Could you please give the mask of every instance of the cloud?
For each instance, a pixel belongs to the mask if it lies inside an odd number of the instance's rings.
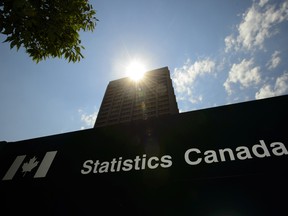
[[[240,24],[237,29],[237,34],[236,36],[232,34],[225,38],[225,44],[226,46],[225,51],[227,52],[233,49],[237,50],[241,49],[248,50],[252,50],[258,47],[258,48],[263,49],[264,45],[264,41],[277,33],[277,28],[276,30],[275,25],[280,23],[288,19],[288,1],[283,2],[278,8],[276,5],[266,4],[269,2],[266,0],[262,0],[258,2],[260,3],[254,2],[253,4],[243,15],[242,20]]]
[[[81,129],[90,128],[94,126],[98,113],[98,110],[91,114],[88,114],[83,111],[84,110],[79,109],[78,112],[81,116],[80,118],[81,122],[85,123],[83,124],[85,125],[81,127]]]
[[[226,37],[224,41],[225,41],[225,52],[228,52],[233,49],[233,48],[237,50],[238,48],[236,47],[237,43],[237,41],[233,35],[230,35]]]
[[[224,83],[223,85],[225,89],[229,95],[232,94],[232,85],[235,84],[239,83],[240,84],[240,88],[247,88],[255,84],[259,83],[261,79],[260,72],[260,67],[256,67],[252,66],[254,65],[253,59],[248,60],[244,59],[241,63],[237,64],[233,64],[229,72],[228,77]]]
[[[274,86],[273,88],[273,86],[269,84],[265,84],[255,95],[256,100],[257,99],[261,99],[264,98],[277,96],[281,95],[288,94],[288,73],[286,72],[281,76],[277,78],[275,83]]]
[[[197,103],[202,102],[203,98],[202,94],[201,96],[200,94],[199,96],[191,98],[188,100],[192,103]]]
[[[260,0],[259,2],[259,6],[262,7],[266,4],[267,4],[269,0]]]
[[[188,92],[186,93],[188,93],[191,88],[191,86],[196,79],[197,77],[202,76],[205,74],[211,73],[214,70],[215,66],[215,62],[212,62],[214,61],[208,59],[197,61],[193,64],[192,65],[190,59],[188,59],[184,65],[180,68],[176,68],[174,69],[174,73],[172,77],[174,84],[175,90],[180,93]]]
[[[175,68],[172,77],[173,82],[175,90],[177,97],[178,100],[186,100],[192,102],[190,103],[195,103],[200,102],[204,99],[202,95],[198,96],[194,96],[194,87],[195,83],[198,78],[203,76],[206,74],[211,74],[215,69],[215,62],[207,58],[206,59],[197,61],[193,63],[192,63],[189,58],[184,65],[180,68]]]
[[[275,68],[280,64],[281,60],[280,53],[279,51],[275,51],[272,55],[270,60],[269,61],[266,65],[269,70],[271,70]]]

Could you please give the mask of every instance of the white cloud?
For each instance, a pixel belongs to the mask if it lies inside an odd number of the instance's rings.
[[[180,68],[176,68],[174,69],[174,73],[172,77],[174,84],[175,90],[180,93],[184,93],[185,92],[189,93],[190,88],[193,83],[196,79],[196,78],[205,74],[210,73],[214,70],[215,66],[215,63],[211,60],[208,59],[204,60],[197,61],[193,64],[192,65],[190,59],[189,58],[186,63]]]
[[[232,84],[234,84],[239,83],[241,88],[247,88],[255,84],[259,83],[261,79],[260,72],[260,67],[256,67],[252,66],[254,65],[253,59],[248,60],[244,59],[241,63],[237,64],[233,64],[232,67],[229,72],[228,77],[224,83],[223,85],[228,94],[230,94],[233,92],[232,89]]]
[[[267,4],[269,0],[260,0],[259,2],[259,6],[262,7],[266,4]]]
[[[91,114],[88,114],[83,111],[84,110],[79,109],[78,111],[80,115],[81,114],[80,120],[84,123],[84,126],[81,127],[81,129],[90,128],[94,126],[98,113],[98,110]]]
[[[227,52],[233,49],[233,48],[236,49],[238,48],[235,46],[237,43],[237,42],[233,35],[230,35],[226,37],[225,40],[225,52]]]
[[[257,47],[261,49],[264,47],[264,43],[265,39],[269,38],[278,32],[276,28],[275,30],[275,25],[280,23],[288,19],[288,2],[284,1],[278,8],[274,5],[267,4],[268,1],[262,0],[259,3],[255,2],[253,4],[243,15],[242,21],[238,27],[237,36],[230,35],[225,38],[226,52],[233,49],[237,50],[241,49],[252,50]]]
[[[175,90],[177,97],[178,100],[186,100],[192,102],[190,103],[195,103],[200,102],[204,99],[202,95],[195,97],[193,93],[194,91],[194,85],[196,80],[200,77],[205,75],[206,74],[211,74],[215,69],[215,62],[209,59],[200,60],[193,63],[192,64],[189,58],[184,65],[180,68],[175,68],[172,77],[173,82]]]
[[[281,95],[288,94],[288,73],[286,72],[281,76],[277,78],[275,83],[274,86],[274,88],[272,85],[266,84],[255,94],[255,98],[258,99],[277,96]]]
[[[281,60],[280,53],[279,51],[275,51],[272,55],[270,61],[265,65],[267,66],[269,70],[271,70],[275,68],[280,64]]]
[[[201,95],[197,96],[199,97],[195,97],[189,98],[188,102],[189,100],[190,102],[195,104],[196,103],[202,102],[203,100],[203,96]]]

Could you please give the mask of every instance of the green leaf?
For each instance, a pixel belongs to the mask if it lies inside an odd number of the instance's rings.
[[[12,36],[8,36],[3,42],[8,42],[13,40]]]
[[[16,44],[17,46],[17,41],[13,40],[10,44],[10,49],[12,49]]]
[[[13,0],[11,1],[1,1],[1,7],[5,12],[0,11],[0,27],[1,33],[7,36],[4,42],[10,43],[10,49],[17,47],[17,51],[22,45],[30,57],[37,63],[50,57],[55,57],[59,58],[63,57],[70,62],[75,62],[79,61],[84,57],[81,52],[81,49],[86,49],[81,44],[79,32],[81,29],[91,31],[93,31],[98,20],[93,16],[97,13],[87,1],[80,0],[66,1],[61,0],[45,1],[23,0]]]

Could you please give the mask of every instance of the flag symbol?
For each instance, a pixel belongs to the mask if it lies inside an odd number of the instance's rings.
[[[24,172],[23,176],[26,176],[24,175],[28,172],[31,172],[32,168],[33,170],[38,164],[40,162],[35,160],[37,159],[35,156],[28,161],[30,162],[27,162],[22,165],[22,172]]]
[[[34,176],[34,178],[41,178],[45,177],[56,155],[57,151],[51,151],[46,153],[37,170]],[[12,180],[18,170],[26,157],[26,155],[20,155],[22,156],[17,156],[5,175],[2,180]],[[33,157],[27,162],[22,165],[22,172],[24,173],[23,176],[25,176],[26,172],[30,172],[37,166],[39,162],[36,157]]]

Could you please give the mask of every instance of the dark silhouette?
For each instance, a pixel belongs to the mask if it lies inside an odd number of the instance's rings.
[[[78,32],[81,30],[86,31],[92,31],[95,29],[97,18],[94,16],[96,13],[92,6],[87,1],[79,0],[24,0],[0,0],[0,32],[7,36],[5,42],[10,42],[10,48],[16,47],[18,51],[19,47],[24,47],[31,58],[38,63],[39,61],[44,60],[49,57],[58,58],[64,57],[70,62],[80,61],[84,57],[81,53],[81,49],[85,49],[81,44]]]

